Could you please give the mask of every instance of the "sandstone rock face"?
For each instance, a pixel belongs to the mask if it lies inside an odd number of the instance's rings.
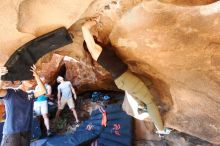
[[[203,5],[210,4],[219,0],[159,0],[162,2],[171,3],[181,5],[188,5],[186,6],[191,5]]]
[[[79,94],[86,91],[99,90],[113,90],[117,91],[118,90],[112,79],[111,75],[99,65],[96,63],[92,64],[88,62],[79,61],[69,57],[67,60],[66,57],[58,54],[53,54],[53,55],[48,63],[42,63],[39,74],[40,74],[44,75],[48,82],[53,85],[56,84],[56,79],[58,75],[61,75],[59,73],[62,67],[65,66],[65,70],[63,76],[66,80],[71,81],[71,82],[73,86],[76,90],[77,94]],[[49,58],[49,56],[45,56],[45,58]],[[42,61],[44,58],[40,60]]]
[[[81,93],[86,91],[101,90],[118,90],[110,74],[99,65],[96,62],[95,65],[91,64],[87,64],[84,62],[65,62],[66,68],[67,68],[66,75],[66,79],[70,81],[71,81],[77,92],[77,93]]]
[[[43,75],[46,79],[48,83],[53,84],[55,84],[56,80],[56,79],[61,68],[64,63],[63,62],[63,58],[65,57],[57,54],[53,54],[53,55],[50,60],[49,62],[45,63],[41,63],[40,70],[39,74]],[[45,58],[49,58],[49,56],[45,56]]]
[[[138,146],[217,146],[219,145],[214,145],[205,141],[199,139],[183,133],[177,132],[179,131],[174,131],[170,134],[160,138],[154,131],[154,126],[151,122],[146,120],[144,121],[135,120],[134,124],[135,128],[135,145]],[[142,129],[149,129],[144,131]]]
[[[30,34],[27,34],[19,32],[16,28],[17,18],[18,5],[19,1],[12,1],[8,0],[4,1],[2,0],[1,3],[0,7],[1,11],[0,19],[2,23],[1,22],[0,29],[0,45],[1,51],[0,64],[2,65],[6,62],[9,57],[18,47],[22,45],[26,42],[34,38],[34,36]]]
[[[1,33],[0,34],[0,43],[1,53],[0,64],[4,64],[12,53],[19,47],[37,36],[41,35],[59,27],[62,26],[70,27],[76,20],[78,20],[82,13],[87,9],[89,5],[93,0],[86,0],[82,1],[74,0],[67,0],[63,1],[57,0],[44,1],[34,0],[2,0],[0,5],[1,11],[0,19],[2,23],[1,22],[0,29]]]
[[[117,24],[111,34],[111,40],[112,44],[118,47],[118,52],[129,65],[131,70],[136,73],[148,75],[154,80],[160,79],[166,83],[173,101],[173,109],[169,111],[165,117],[165,126],[173,128],[191,134],[214,143],[220,144],[220,119],[218,115],[220,115],[220,83],[220,66],[219,62],[220,48],[220,8],[220,1],[207,6],[189,7],[181,7],[173,5],[164,4],[154,1],[145,1],[135,7],[124,15]],[[159,84],[156,88],[160,88]]]
[[[108,39],[107,35],[111,34],[110,39],[113,45],[117,48],[116,53],[128,64],[130,69],[142,79],[150,89],[161,112],[166,126],[192,135],[216,144],[220,144],[220,79],[220,2],[216,0],[125,0],[86,0],[82,1],[74,0],[67,0],[63,1],[57,0],[2,0],[0,6],[1,10],[0,41],[0,48],[1,54],[0,61],[0,65],[4,64],[12,53],[20,46],[32,39],[38,36],[61,26],[66,26],[74,36],[74,43],[66,46],[46,55],[39,60],[37,64],[41,73],[45,75],[50,82],[53,82],[62,66],[66,65],[66,78],[72,82],[79,93],[87,90],[102,89],[115,90],[116,88],[109,74],[95,62],[93,62],[90,56],[82,47],[83,41],[81,27],[85,21],[85,17],[93,17],[97,12],[104,11],[103,17],[101,17],[102,24],[94,32],[98,37],[98,39]],[[69,56],[78,62],[64,60],[64,56]],[[151,133],[152,129],[149,130],[142,125],[142,132]],[[147,134],[140,138],[148,140]],[[180,143],[184,145],[184,140],[179,139]]]
[[[0,65],[2,65],[7,61],[9,57],[17,48],[21,46],[25,43],[38,36],[48,32],[61,26],[64,26],[68,28],[77,20],[79,19],[82,14],[88,7],[93,0],[87,0],[82,2],[75,0],[59,1],[61,0],[46,1],[30,0],[32,1],[20,0],[15,0],[13,1],[7,0],[0,3],[2,12],[0,16],[1,20],[5,22],[0,26],[1,33],[0,34],[0,47],[3,48],[1,51]],[[93,64],[90,55],[86,54],[82,46],[83,41],[81,32],[79,35],[78,31],[82,31],[81,30],[81,25],[76,27],[74,25],[70,29],[74,30],[73,34],[75,38],[74,43],[66,46],[46,55],[39,60],[37,64],[40,70],[39,73],[45,75],[49,82],[53,84],[58,73],[62,65],[65,64],[67,68],[67,79],[71,80],[78,87],[78,91],[81,92],[87,90],[106,89],[113,90],[117,90],[115,85],[110,75],[102,68],[97,64],[93,67]],[[77,64],[64,63],[63,58],[66,55],[81,60],[82,64],[81,65]],[[78,74],[72,74],[71,70],[77,70]],[[11,82],[4,85],[7,86],[11,86]],[[53,55],[53,53],[57,53],[61,55]],[[78,78],[72,78],[73,76]],[[82,69],[86,69],[87,73],[86,71]]]
[[[86,10],[89,5],[93,0],[86,0],[82,1],[74,0],[67,0],[63,1],[57,0],[43,1],[45,0],[24,0],[20,3],[19,7],[18,20],[17,27],[19,31],[29,33],[36,35],[41,35],[41,34],[52,30],[58,27],[63,26],[69,27],[78,19],[79,19],[81,14]]]

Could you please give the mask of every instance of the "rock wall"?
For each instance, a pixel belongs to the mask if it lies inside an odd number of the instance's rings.
[[[180,5],[188,6],[191,5],[189,6],[202,5],[210,4],[217,1],[219,0],[159,0],[162,2],[175,4]]]
[[[63,76],[66,80],[71,81],[71,82],[77,93],[78,94],[82,93],[86,91],[101,90],[109,90],[118,91],[117,87],[116,87],[110,74],[99,65],[95,62],[92,64],[88,62],[85,62],[81,60],[75,60],[75,59],[57,54],[53,54],[49,62],[47,63],[43,63],[39,66],[40,74],[45,76],[48,82],[52,85],[56,84],[56,79],[59,74],[60,76],[60,70],[61,72],[63,66],[65,66],[64,74]],[[45,59],[49,58],[49,56],[45,56],[42,60],[45,58]]]
[[[0,65],[4,64],[12,53],[21,45],[38,36],[61,26],[66,26],[74,36],[74,43],[66,46],[46,55],[38,61],[37,65],[50,81],[54,80],[61,66],[65,64],[67,68],[66,77],[83,92],[86,89],[115,89],[115,85],[107,72],[91,59],[88,53],[82,48],[83,40],[81,30],[81,26],[86,21],[85,17],[92,17],[98,12],[102,11],[104,16],[100,18],[102,23],[97,29],[94,29],[94,34],[100,39],[104,41],[109,41],[117,48],[115,51],[129,66],[130,70],[142,78],[146,85],[150,79],[152,89],[155,99],[163,114],[163,118],[166,126],[177,130],[181,132],[187,133],[215,144],[220,144],[220,85],[220,22],[220,2],[216,0],[157,0],[86,0],[82,1],[74,0],[50,0],[46,1],[40,0],[1,0],[0,11],[2,12],[0,16],[1,21],[0,30],[0,48],[1,52]],[[68,55],[79,62],[72,63],[63,61],[63,57]],[[53,56],[54,53],[59,54],[59,56]],[[104,87],[106,83],[109,85]]]
[[[143,121],[137,120],[135,120],[135,131],[134,131],[136,136],[135,137],[135,146],[218,146],[220,145],[215,145],[192,136],[174,130],[171,134],[160,137],[155,133],[154,125],[148,120]],[[149,129],[147,130],[143,130],[141,129]]]
[[[220,39],[220,22],[220,1],[206,6],[188,7],[184,7],[161,3],[154,1],[146,1],[133,8],[123,16],[114,28],[111,34],[111,43],[118,47],[118,52],[129,65],[131,70],[137,73],[149,75],[153,80],[158,78],[165,82],[169,89],[173,102],[172,109],[165,116],[165,126],[173,128],[196,136],[215,143],[220,143],[220,123],[219,114],[220,102],[219,69]]]

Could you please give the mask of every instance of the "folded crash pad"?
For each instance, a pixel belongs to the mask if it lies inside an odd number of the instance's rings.
[[[103,130],[104,128],[101,124],[101,119],[96,120],[98,119],[93,120],[89,119],[90,120],[85,121],[79,126],[75,132],[71,134],[61,135],[56,135],[52,137],[43,139],[44,140],[36,141],[31,143],[31,146],[69,146],[81,146],[79,145],[85,146],[86,144],[87,143],[97,138]],[[96,113],[98,114],[98,111],[100,115],[102,113],[98,110]]]
[[[0,122],[0,143],[2,140],[3,134],[2,134],[4,123],[5,122]]]
[[[70,35],[65,27],[61,27],[53,31],[38,37],[30,41],[22,46],[14,52],[4,66],[8,68],[8,72],[6,75],[2,76],[2,80],[14,81],[17,80],[29,80],[33,78],[32,72],[30,70],[31,66],[37,62],[37,60],[47,53],[71,43],[72,43],[72,40]]]
[[[70,134],[62,136],[56,136],[49,139],[48,140],[46,144],[46,146],[73,146],[84,145],[89,142],[95,139],[99,136],[102,131],[104,127],[101,126],[101,120],[89,120],[87,121],[86,121],[81,125],[77,129],[73,134]]]
[[[108,114],[107,115],[108,122],[106,127],[99,136],[98,141],[98,146],[132,146],[133,134],[133,118],[125,113],[122,109],[122,106],[119,104],[111,104],[113,105],[109,105],[106,110]]]

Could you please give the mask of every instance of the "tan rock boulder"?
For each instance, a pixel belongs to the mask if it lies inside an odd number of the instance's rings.
[[[207,6],[189,7],[183,7],[161,3],[154,1],[145,1],[135,7],[124,15],[117,24],[111,34],[111,43],[118,48],[117,52],[124,60],[129,65],[131,70],[139,74],[150,76],[153,81],[160,79],[164,82],[168,91],[165,96],[172,97],[173,103],[173,108],[164,116],[165,122],[165,126],[173,128],[201,138],[216,144],[220,144],[220,95],[220,39],[220,1]],[[163,92],[160,88],[160,84],[157,84],[158,91]]]
[[[17,27],[19,31],[33,34],[38,36],[44,33],[52,30],[61,26],[64,26],[68,28],[77,20],[79,19],[82,14],[88,7],[93,0],[85,0],[81,1],[77,0],[51,0],[47,1],[43,0],[25,0],[19,5],[18,22]]]
[[[158,0],[162,2],[177,4],[178,5],[188,5],[186,6],[193,5],[203,5],[210,4],[219,0]]]
[[[71,81],[72,84],[76,90],[77,94],[79,94],[86,91],[99,90],[113,90],[117,91],[118,90],[112,79],[111,75],[99,65],[95,62],[85,62],[82,60],[77,60],[73,58],[56,54],[54,54],[50,57],[51,56],[46,56],[40,60],[42,61],[46,58],[50,58],[50,60],[48,63],[42,63],[39,67],[40,72],[38,73],[44,75],[47,80],[51,85],[55,85],[57,76],[62,74],[62,75],[66,80]]]
[[[19,32],[16,27],[17,21],[18,21],[17,16],[18,6],[20,2],[20,1],[1,0],[0,11],[0,18],[1,22],[0,29],[0,51],[1,55],[0,60],[0,65],[3,65],[7,60],[12,53],[19,47],[28,41],[34,38],[34,36],[30,34],[22,33]]]
[[[66,79],[70,81],[71,81],[77,92],[77,93],[81,93],[86,91],[101,90],[118,90],[110,74],[99,65],[95,62],[91,64],[81,61],[74,62],[72,61],[65,61],[66,71]]]
[[[101,18],[102,24],[98,33],[100,38],[103,38],[105,34],[111,33],[111,42],[117,48],[116,52],[129,66],[131,70],[144,80],[150,89],[161,112],[166,126],[195,136],[216,144],[220,144],[220,85],[220,2],[212,3],[218,0],[160,0],[161,2],[151,0],[104,0],[86,0],[82,1],[74,0],[50,0],[46,1],[40,0],[6,0],[1,2],[0,9],[1,14],[0,37],[0,48],[1,54],[0,61],[0,65],[3,65],[14,51],[19,47],[30,40],[38,36],[61,26],[66,26],[74,36],[74,43],[66,46],[48,54],[38,61],[39,68],[43,74],[45,74],[48,80],[54,81],[63,64],[66,66],[66,78],[72,82],[79,92],[87,90],[102,89],[114,90],[115,86],[108,73],[95,62],[93,62],[90,56],[82,47],[83,41],[81,30],[81,18],[94,16],[97,12],[104,11],[104,17]],[[62,60],[65,54],[79,61],[75,63]],[[140,138],[146,137],[152,130],[147,131],[142,124],[141,128],[147,135]],[[189,5],[202,5],[204,4],[211,4],[202,6],[186,6]],[[53,53],[60,54],[54,56]],[[184,7],[180,6],[175,5],[184,5]]]
[[[74,0],[67,0],[63,1],[57,0],[42,1],[36,0],[6,0],[1,2],[0,10],[1,14],[0,17],[1,22],[0,29],[0,51],[1,49],[0,65],[3,65],[7,61],[11,54],[21,46],[27,42],[33,39],[37,36],[41,35],[57,28],[61,26],[70,27],[74,22],[80,18],[80,17],[88,7],[93,0],[86,0],[82,1]]]

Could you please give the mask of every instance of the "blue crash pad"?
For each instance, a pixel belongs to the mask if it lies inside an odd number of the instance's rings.
[[[2,134],[4,122],[0,122],[0,141],[2,141],[2,138],[3,134]]]
[[[132,118],[123,111],[121,105],[117,104],[112,104],[114,105],[110,105],[104,110],[106,110],[108,122],[107,123],[107,127],[105,127],[101,126],[102,117],[102,113],[98,110],[93,111],[90,119],[84,122],[77,129],[73,134],[69,134],[60,136],[59,135],[51,137],[52,138],[47,138],[38,141],[32,142],[31,146],[44,146],[80,146],[78,145],[84,146],[90,142],[91,142],[96,139],[98,139],[98,146],[132,146],[133,128]]]

